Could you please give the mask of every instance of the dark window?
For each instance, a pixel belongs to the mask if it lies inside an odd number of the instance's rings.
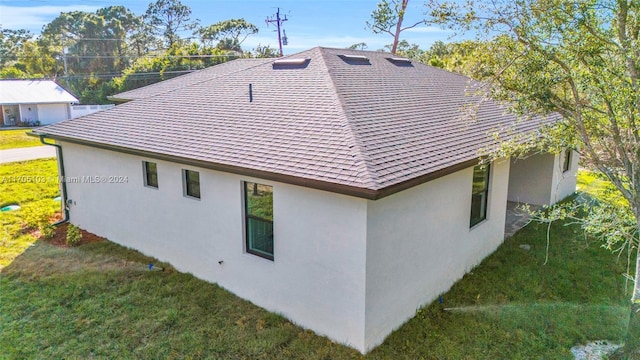
[[[272,260],[274,259],[273,217],[273,188],[270,186],[249,182],[244,182],[245,229],[246,252]]]
[[[477,224],[486,219],[487,215],[488,194],[489,188],[489,179],[490,169],[489,165],[479,165],[474,167],[473,173],[472,197],[470,226],[472,227]]]
[[[563,164],[563,172],[566,172],[570,170],[571,162],[571,155],[572,151],[571,149],[567,149],[564,153]]]
[[[201,195],[200,194],[200,185],[199,172],[190,170],[183,170],[184,186],[184,191],[185,195],[191,197],[200,199]]]
[[[149,187],[158,188],[158,184],[157,163],[151,162],[143,161],[144,175],[144,185]]]

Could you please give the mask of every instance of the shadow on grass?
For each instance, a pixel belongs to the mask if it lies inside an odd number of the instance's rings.
[[[90,357],[151,359],[166,358],[249,358],[288,359],[302,356],[313,359],[336,358],[360,358],[356,351],[336,344],[294,325],[279,315],[268,312],[245,301],[217,286],[176,271],[168,265],[110,242],[96,242],[73,248],[58,247],[40,240],[6,267],[0,275],[3,311],[0,315],[0,322],[4,325],[0,331],[0,357],[11,359],[38,358],[86,358]],[[148,271],[149,262],[165,267],[166,271]]]
[[[166,264],[167,272],[147,271],[147,264],[156,260],[109,242],[95,242],[75,248],[61,248],[39,241],[0,273],[2,310],[0,314],[0,350],[5,358],[62,358],[115,357],[150,359],[163,358],[304,359],[346,359],[363,358],[356,351],[299,328],[280,316],[263,310],[215,285],[176,271]],[[372,359],[571,359],[571,346],[597,339],[619,340],[623,336],[628,314],[623,276],[624,262],[588,239],[574,226],[553,225],[548,265],[543,266],[546,227],[532,224],[504,242],[500,248],[443,295],[444,304],[436,302],[416,312],[416,316],[393,333],[366,357]],[[521,243],[531,245],[529,252],[520,248]]]

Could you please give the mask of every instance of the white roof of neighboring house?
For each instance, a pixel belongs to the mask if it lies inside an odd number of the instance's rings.
[[[0,104],[30,104],[53,103],[77,103],[78,99],[64,89],[52,80],[0,80]]]

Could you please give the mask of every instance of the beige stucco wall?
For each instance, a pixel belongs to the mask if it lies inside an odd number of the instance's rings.
[[[487,220],[469,228],[472,190],[472,168],[468,168],[382,199],[369,202],[367,221],[367,257],[365,341],[367,350],[382,342],[389,333],[414,315],[418,308],[432,301],[440,294],[446,291],[469,270],[497,248],[503,242],[510,161],[495,161],[491,167]]]
[[[47,104],[29,105],[35,108],[37,105],[37,115],[38,119],[42,125],[51,124],[64,120],[70,119],[70,105],[65,103],[59,103],[57,104]]]
[[[578,168],[579,156],[577,152],[573,151],[571,157],[570,170],[566,172],[562,172],[564,154],[535,154],[522,159],[512,159],[509,181],[509,193],[508,197],[509,201],[539,205],[549,205],[561,200],[574,193],[576,188],[576,176]]]
[[[220,285],[241,297],[269,310],[280,313],[297,323],[339,342],[364,351],[365,256],[366,242],[366,200],[274,182],[198,168],[71,144],[63,143],[66,176],[71,178],[85,176],[100,177],[121,176],[128,179],[121,183],[68,183],[68,194],[73,203],[70,209],[72,223],[115,242],[169,262],[179,270]],[[241,181],[254,181],[274,187],[274,233],[275,261],[270,261],[244,252]],[[183,197],[181,168],[200,171],[201,199],[197,200]],[[159,190],[143,186],[142,160],[156,161],[158,165]]]
[[[554,157],[552,188],[550,202],[552,204],[562,200],[576,192],[577,182],[577,172],[579,168],[579,154],[575,151],[572,150],[570,157],[569,171],[563,172],[563,166],[565,153],[564,152]]]
[[[71,201],[71,222],[87,230],[170,263],[178,269],[219,285],[260,306],[283,315],[302,326],[364,352],[381,343],[388,334],[415,314],[416,309],[433,300],[501,244],[503,238],[510,162],[505,160],[492,163],[487,220],[469,229],[472,181],[472,167],[376,201],[372,201],[270,181],[246,177],[67,143],[63,143],[66,174],[71,179],[88,176],[96,180],[106,176],[107,182],[92,182],[79,181],[68,183],[68,196]],[[252,181],[274,186],[274,262],[244,252],[241,181]],[[198,200],[183,197],[182,168],[200,171],[202,199]],[[143,186],[142,160],[155,161],[158,165],[159,190]],[[111,177],[122,182],[108,182]]]

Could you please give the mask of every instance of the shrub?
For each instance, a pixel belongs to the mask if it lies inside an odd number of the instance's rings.
[[[71,246],[75,246],[79,244],[79,242],[82,238],[82,234],[79,228],[73,224],[69,224],[68,229],[67,227],[66,241],[67,245]]]
[[[55,234],[55,229],[57,228],[51,224],[46,224],[40,229],[41,233],[41,234],[44,238],[48,239],[52,238]]]
[[[38,229],[42,231],[42,229],[45,225],[49,223],[49,219],[51,215],[50,211],[46,207],[38,206],[41,204],[29,204],[29,206],[26,206],[21,209],[23,221],[25,228],[30,229]]]

